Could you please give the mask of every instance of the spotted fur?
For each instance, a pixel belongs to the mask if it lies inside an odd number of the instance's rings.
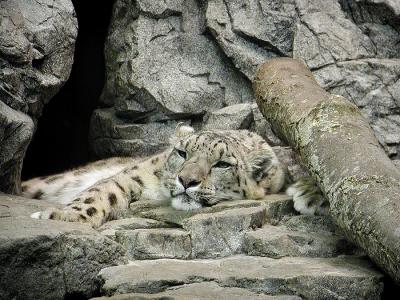
[[[131,201],[150,199],[169,202],[176,210],[190,210],[212,205],[222,201],[237,199],[261,199],[267,194],[279,192],[284,185],[285,175],[282,167],[271,147],[259,136],[246,130],[232,131],[202,131],[195,133],[192,127],[180,126],[171,141],[171,146],[162,153],[141,161],[136,161],[129,158],[117,158],[97,162],[76,170],[43,178],[37,178],[23,183],[24,196],[31,197],[39,195],[41,199],[67,204],[63,210],[51,209],[33,214],[32,217],[43,219],[51,219],[89,223],[95,227],[115,217],[118,211],[128,208]]]

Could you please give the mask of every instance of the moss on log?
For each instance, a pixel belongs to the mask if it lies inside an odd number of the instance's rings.
[[[391,276],[396,282],[400,284],[400,173],[382,149],[369,126],[356,106],[340,96],[329,94],[318,85],[309,69],[300,61],[287,58],[271,59],[259,67],[253,83],[253,87],[260,110],[273,127],[277,134],[298,151],[330,203],[332,216],[348,237],[366,251],[372,260]]]

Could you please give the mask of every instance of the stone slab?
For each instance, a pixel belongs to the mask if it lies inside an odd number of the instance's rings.
[[[303,232],[290,230],[283,226],[276,226],[266,225],[262,228],[254,231],[249,231],[245,233],[243,245],[244,251],[247,255],[264,256],[274,258],[278,258],[286,256],[299,257],[297,256],[312,257],[334,257],[343,254],[351,254],[354,248],[344,237],[328,233]]]
[[[128,259],[152,259],[167,258],[188,259],[191,255],[191,242],[189,233],[180,229],[174,229],[142,229],[117,231],[116,236],[116,240],[124,246],[127,250]]]
[[[171,226],[166,223],[151,219],[133,217],[131,218],[127,218],[114,220],[107,222],[98,228],[96,229],[104,235],[115,240],[116,236],[116,232],[126,230],[144,229],[157,228],[167,228]]]
[[[301,300],[301,297],[290,295],[282,295],[274,296],[254,293],[243,288],[229,287],[224,287],[219,285],[215,282],[201,282],[199,283],[185,284],[180,286],[168,288],[166,291],[154,294],[134,293],[118,295],[107,297],[92,298],[92,300],[136,300],[151,299],[166,300],[164,299],[173,300],[186,300],[190,299],[203,300],[213,299],[224,300],[240,300],[244,299],[267,300]]]
[[[192,260],[188,261],[164,259],[153,261],[135,261],[128,265],[106,268],[100,272],[98,278],[101,285],[101,292],[108,296],[132,292],[141,293],[157,293],[162,292],[172,286],[180,286],[197,282],[217,282],[220,286],[245,288],[253,292],[274,295],[280,295],[284,294],[295,295],[308,299],[379,299],[383,287],[381,274],[375,270],[367,260],[353,257],[327,258],[307,258],[299,257],[295,258],[289,257],[278,259],[262,257],[232,256],[232,257],[213,260]]]
[[[53,204],[40,200],[35,200],[0,194],[0,295],[0,299],[62,299],[73,295],[92,296],[97,288],[94,280],[98,272],[105,267],[126,262],[125,251],[120,245],[103,236],[89,226],[84,224],[49,220],[30,219],[29,215],[34,212],[45,209]]]
[[[241,208],[231,209],[215,213],[199,214],[184,221],[182,225],[184,229],[190,232],[192,244],[192,257],[198,258],[220,257],[242,252],[242,247],[244,232],[249,229],[261,227],[264,223],[265,217],[265,209],[262,207],[252,207],[250,208]]]
[[[160,206],[160,204],[156,202],[150,201],[139,201],[131,204],[130,208],[134,215],[139,217],[153,219],[169,224],[177,226],[182,226],[183,222],[187,219],[191,217],[199,214],[220,212],[225,210],[239,208],[258,207],[264,204],[262,202],[254,200],[236,200],[234,201],[227,201],[221,202],[213,206],[209,207],[205,207],[197,210],[189,211],[180,211],[173,208],[169,206]]]

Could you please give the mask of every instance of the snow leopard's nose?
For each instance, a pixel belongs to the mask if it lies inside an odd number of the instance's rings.
[[[200,184],[202,182],[191,177],[184,177],[178,176],[178,179],[181,184],[182,184],[185,189],[187,189],[191,187],[194,187]]]

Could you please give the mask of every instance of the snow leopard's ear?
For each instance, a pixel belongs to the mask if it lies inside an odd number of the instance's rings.
[[[179,140],[188,135],[195,132],[194,128],[190,126],[186,125],[185,126],[183,122],[179,122],[175,130],[175,135],[170,138],[170,143],[173,144],[177,143]]]
[[[268,149],[261,149],[250,152],[248,155],[248,159],[250,168],[249,171],[251,175],[251,178],[258,182],[259,181],[266,175],[271,167],[275,164],[276,164],[277,159],[272,150]]]

